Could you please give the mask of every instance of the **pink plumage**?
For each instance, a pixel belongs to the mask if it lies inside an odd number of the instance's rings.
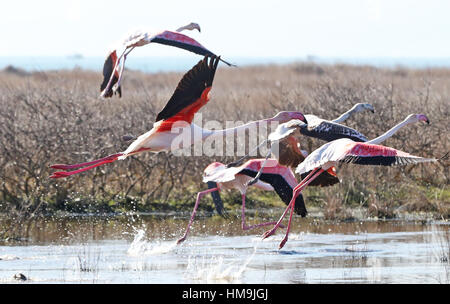
[[[269,225],[275,224],[275,222],[264,223],[248,226],[245,223],[245,199],[249,181],[256,176],[257,173],[261,168],[266,159],[252,159],[241,165],[236,167],[229,167],[219,162],[213,162],[205,168],[203,175],[203,182],[210,184],[213,183],[211,188],[198,193],[196,202],[189,222],[184,235],[176,243],[181,243],[186,239],[195,216],[198,205],[200,200],[205,194],[217,192],[223,189],[236,189],[241,192],[242,202],[242,229],[246,230]],[[276,159],[268,159],[269,164],[263,168],[261,178],[252,186],[268,191],[276,191],[282,200],[287,204],[292,196],[292,189],[297,185],[297,181],[291,169],[279,164]],[[302,216],[306,216],[306,208],[304,204],[303,198],[300,194],[296,199],[297,206],[296,212]]]

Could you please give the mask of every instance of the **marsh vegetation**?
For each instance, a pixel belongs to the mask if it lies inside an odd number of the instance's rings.
[[[146,74],[135,71],[128,71],[123,84],[123,97],[105,101],[98,98],[101,73],[79,70],[63,70],[22,74],[9,69],[0,73],[0,212],[7,215],[12,222],[7,231],[0,231],[0,238],[11,237],[11,231],[27,229],[23,223],[36,216],[60,213],[100,213],[168,211],[190,212],[195,201],[196,193],[206,187],[202,182],[202,170],[212,161],[228,162],[236,159],[229,157],[211,157],[203,156],[179,157],[164,153],[146,153],[69,178],[53,180],[48,178],[52,171],[49,164],[83,162],[125,150],[129,143],[122,141],[123,134],[139,135],[151,129],[154,119],[170,97],[183,73],[168,73]],[[288,65],[253,66],[238,68],[219,67],[211,93],[211,100],[201,111],[203,120],[231,121],[248,121],[271,117],[280,110],[293,110],[314,114],[326,119],[335,118],[358,102],[371,103],[375,108],[376,114],[367,113],[356,115],[345,123],[360,131],[370,138],[376,137],[412,113],[425,113],[431,121],[431,125],[412,125],[400,131],[384,144],[417,155],[427,157],[440,157],[450,150],[449,141],[450,69],[432,69],[414,70],[401,68],[383,69],[366,66],[298,64]],[[316,208],[325,219],[350,219],[356,217],[355,209],[366,218],[394,218],[403,213],[422,213],[429,217],[448,220],[450,213],[450,196],[448,159],[433,164],[414,165],[398,168],[344,166],[337,169],[342,183],[328,188],[307,188],[305,194],[307,207]],[[274,194],[250,190],[248,208],[281,207],[285,205]],[[240,201],[239,193],[222,194],[227,209],[238,209]],[[324,143],[315,140],[302,139],[302,148],[311,151]],[[200,212],[213,212],[213,203],[207,198],[200,206]]]

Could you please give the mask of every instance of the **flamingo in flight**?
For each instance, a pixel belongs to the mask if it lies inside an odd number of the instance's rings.
[[[365,136],[356,130],[341,124],[343,122],[351,116],[359,112],[368,111],[374,113],[374,109],[372,105],[367,103],[357,103],[350,109],[335,119],[330,121],[318,117],[312,114],[305,114],[307,124],[298,120],[292,120],[279,125],[276,130],[269,135],[268,140],[271,146],[266,157],[267,160],[271,154],[276,158],[281,165],[288,166],[294,168],[309,154],[305,151],[300,149],[299,135],[303,135],[329,141],[341,138],[348,138],[359,142],[363,142],[368,140]],[[322,174],[320,179],[311,185],[329,186],[339,182],[335,172],[335,168],[331,168]],[[229,164],[228,166],[233,166],[238,164],[250,154],[250,152],[237,161]],[[255,178],[249,182],[250,185],[255,182],[259,177],[261,170]],[[275,143],[278,143],[278,149],[274,149]],[[255,150],[265,143],[264,140]],[[263,163],[262,168],[266,165]],[[327,184],[324,180],[328,180]]]
[[[180,33],[182,30],[192,30],[197,29],[200,33],[200,26],[196,23],[191,23],[187,25],[179,28],[175,32],[167,30],[156,32],[147,32],[139,30],[131,34],[127,37],[115,48],[109,52],[104,64],[103,71],[103,81],[100,86],[101,96],[106,98],[111,97],[117,92],[120,98],[122,94],[121,89],[121,81],[127,56],[134,48],[146,45],[150,43],[157,43],[177,47],[203,56],[208,55],[213,56],[214,54],[192,38]],[[230,66],[236,66],[221,59],[220,60]],[[120,62],[123,57],[123,59],[121,68],[119,69]],[[123,51],[120,56],[117,55],[119,51]]]
[[[220,130],[210,130],[204,129],[192,123],[195,113],[209,101],[209,93],[211,89],[214,77],[220,58],[215,56],[205,56],[205,58],[197,63],[194,67],[183,76],[171,98],[166,105],[158,115],[152,129],[135,139],[124,152],[113,154],[103,158],[88,162],[71,165],[61,164],[50,165],[50,167],[55,169],[66,170],[54,172],[49,178],[61,178],[89,170],[106,163],[110,163],[120,159],[124,159],[129,156],[146,151],[155,152],[166,151],[166,152],[181,148],[187,148],[181,140],[178,144],[173,144],[174,140],[181,135],[173,131],[172,128],[177,126],[181,134],[201,134],[201,136],[191,136],[190,141],[186,144],[191,145],[198,141],[203,141],[207,139],[221,138],[230,134],[238,134],[247,128],[252,127],[257,127],[272,121],[283,123],[293,119],[307,122],[302,113],[293,111],[285,111],[277,113],[274,117],[266,119],[251,122],[237,127]],[[82,167],[84,168],[71,171],[66,171],[74,169]]]
[[[226,167],[226,165],[219,162],[213,162],[205,168],[203,175],[203,182],[207,183],[209,189],[197,193],[197,197],[191,217],[185,232],[182,238],[178,239],[177,244],[181,243],[186,239],[195,216],[198,205],[202,197],[208,193],[212,194],[214,203],[219,214],[223,213],[223,205],[219,193],[221,189],[236,189],[241,192],[242,202],[242,219],[241,226],[243,230],[249,230],[258,227],[277,224],[272,222],[257,224],[248,227],[245,222],[245,206],[246,192],[248,187],[247,182],[255,177],[265,159],[252,159],[237,167]],[[279,165],[275,159],[270,159],[271,165],[265,168],[260,178],[254,185],[257,188],[268,191],[275,191],[281,199],[287,206],[290,201],[293,193],[293,189],[298,183],[291,169],[284,166]],[[303,217],[307,214],[302,194],[296,197],[295,212]]]
[[[362,165],[395,166],[438,161],[434,158],[426,158],[415,156],[393,148],[380,145],[379,144],[391,136],[401,128],[407,124],[416,121],[424,121],[429,124],[428,118],[422,114],[411,114],[403,121],[382,135],[372,140],[365,142],[359,142],[346,138],[338,139],[327,143],[315,150],[309,155],[297,167],[295,173],[308,175],[293,189],[293,195],[289,204],[277,223],[271,230],[266,231],[263,235],[263,239],[273,235],[290,208],[291,210],[286,234],[279,246],[279,250],[284,246],[288,239],[293,212],[292,211],[295,205],[295,198],[300,194],[303,189],[311,183],[323,172],[342,163],[350,163]]]

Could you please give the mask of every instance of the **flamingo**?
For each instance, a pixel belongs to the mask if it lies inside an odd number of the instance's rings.
[[[336,128],[333,120],[331,123],[321,120],[320,124],[321,128],[317,129],[307,126],[301,121],[293,120],[279,125],[275,131],[270,134],[268,138],[272,145],[270,150],[282,165],[289,165],[295,167],[307,157],[307,152],[300,149],[300,144],[297,137],[299,133],[308,128],[314,132],[314,136],[323,139],[336,137],[337,133],[332,130],[343,130],[338,132],[343,135],[342,138],[348,138],[357,141],[368,142],[367,138],[359,136],[348,136],[343,133],[353,132],[351,128],[344,128],[340,126]],[[409,124],[422,121],[429,124],[429,119],[423,114],[410,114],[401,122],[384,134],[370,142],[378,144],[390,137],[400,129]],[[340,181],[336,177],[333,184],[333,176],[328,175],[330,178],[330,186]],[[304,115],[308,120],[308,124],[316,119],[308,115]],[[273,150],[273,145],[278,142],[279,144],[278,149]],[[252,180],[248,182],[251,184],[257,181],[258,175]],[[301,176],[302,179],[306,177],[309,171]],[[351,110],[341,115],[338,120]],[[316,136],[316,134],[323,134],[326,136]],[[335,170],[334,166],[327,171]],[[314,181],[310,185],[316,185]],[[267,159],[270,155],[269,153],[266,157]],[[332,133],[327,135],[327,132]],[[321,177],[326,179],[326,176]],[[317,121],[312,124],[316,124]]]
[[[279,250],[284,246],[288,239],[292,217],[292,210],[295,204],[295,199],[300,193],[307,186],[323,172],[342,163],[352,163],[362,165],[373,165],[394,166],[438,161],[434,158],[426,158],[415,156],[393,148],[380,145],[378,144],[390,137],[402,127],[409,123],[416,121],[424,121],[429,124],[428,118],[422,114],[411,114],[403,121],[382,135],[372,140],[365,142],[359,142],[346,138],[338,139],[327,143],[315,150],[309,155],[296,167],[295,173],[308,175],[294,188],[291,200],[288,206],[274,227],[263,234],[263,239],[273,235],[290,208],[291,210],[286,234],[279,246]]]
[[[122,95],[120,86],[127,55],[136,47],[144,46],[150,43],[158,43],[181,48],[194,53],[202,55],[215,55],[195,40],[183,34],[179,33],[184,30],[193,30],[197,29],[200,33],[200,26],[196,23],[191,23],[177,29],[176,32],[167,30],[156,32],[147,32],[140,30],[132,33],[121,42],[113,50],[109,52],[105,61],[103,69],[103,81],[100,87],[101,94],[100,96],[105,98],[112,97],[114,93],[118,93],[119,97]],[[221,59],[220,60],[230,66],[236,66]],[[123,58],[122,65],[119,71],[120,60]],[[122,51],[121,55],[118,58],[118,50]]]
[[[166,152],[192,145],[196,142],[203,141],[207,138],[213,139],[217,137],[221,137],[236,133],[251,127],[257,127],[263,124],[273,121],[281,123],[294,119],[296,119],[307,122],[302,113],[293,111],[284,111],[277,113],[274,117],[266,119],[251,122],[237,127],[220,130],[210,130],[204,129],[192,123],[195,113],[209,101],[209,93],[211,89],[214,77],[220,58],[215,56],[205,56],[205,58],[197,63],[194,67],[183,76],[171,98],[161,112],[157,115],[156,120],[151,130],[143,134],[133,141],[125,151],[107,156],[93,161],[71,165],[63,164],[50,165],[51,168],[63,170],[69,170],[84,167],[73,171],[58,171],[53,173],[49,178],[61,178],[89,170],[106,163],[110,163],[120,159],[124,159],[131,155],[146,151],[155,152],[165,151]],[[180,142],[178,146],[173,144],[174,140],[181,135],[173,132],[172,127],[178,126],[182,134],[201,134],[201,136],[194,136],[190,138],[190,142],[183,146],[184,142]]]
[[[348,119],[348,118],[354,114],[368,110],[369,111],[373,113],[375,112],[375,111],[372,105],[368,103],[357,103],[350,109],[349,110],[342,114],[337,118],[333,120],[332,121],[332,122],[337,123],[341,123]]]
[[[367,137],[356,130],[341,124],[343,122],[351,116],[359,112],[368,111],[374,113],[374,109],[372,105],[368,103],[357,103],[350,109],[341,115],[336,119],[329,121],[318,117],[312,114],[306,114],[305,117],[308,123],[297,120],[292,120],[279,125],[276,130],[269,135],[268,140],[271,146],[266,157],[267,160],[272,153],[281,165],[289,166],[295,168],[299,163],[303,161],[308,154],[307,151],[300,149],[299,134],[303,135],[329,141],[341,138],[349,138],[356,141],[368,141]],[[321,179],[328,179],[328,183],[324,184],[323,180],[319,183],[313,185],[329,186],[339,182],[339,180],[336,176],[334,168],[330,168],[330,170],[322,175]],[[239,164],[242,160],[248,157],[249,153],[237,161],[228,165],[230,166]],[[253,180],[249,181],[250,185],[257,181],[261,170]],[[274,149],[275,143],[278,143],[278,149]],[[265,143],[264,140],[255,150]],[[261,166],[264,168],[265,164]]]
[[[203,182],[208,184],[209,189],[198,192],[197,197],[191,217],[183,237],[177,240],[177,245],[186,239],[195,216],[198,205],[202,197],[208,193],[212,193],[214,203],[219,214],[223,213],[223,205],[218,192],[223,189],[236,189],[240,191],[242,199],[242,219],[241,226],[243,230],[248,230],[263,226],[273,225],[277,222],[271,222],[258,224],[247,226],[245,222],[245,206],[246,192],[248,187],[247,182],[255,177],[265,159],[252,159],[237,167],[226,167],[226,165],[219,162],[214,162],[210,164],[204,169],[203,178]],[[265,167],[260,179],[253,185],[257,188],[268,191],[275,191],[281,199],[287,206],[292,196],[292,190],[298,183],[291,169],[284,166],[279,165],[276,159],[269,159],[270,167]],[[295,212],[303,217],[308,214],[301,194],[296,199]]]

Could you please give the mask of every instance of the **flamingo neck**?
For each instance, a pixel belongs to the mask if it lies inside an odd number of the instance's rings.
[[[246,129],[251,128],[258,127],[263,123],[269,123],[274,120],[270,118],[271,119],[266,119],[250,122],[246,124],[230,128],[218,130],[212,130],[202,129],[202,140],[205,140],[206,138],[211,139],[220,138],[220,137],[233,135],[234,136],[239,134],[239,132],[245,132]]]
[[[386,132],[378,137],[367,142],[369,144],[379,144],[381,143],[392,136],[400,129],[410,123],[412,122],[407,119],[396,125]]]
[[[331,122],[337,123],[341,123],[348,119],[350,116],[360,111],[357,105],[356,105],[351,108],[351,109],[344,113],[336,119]]]

